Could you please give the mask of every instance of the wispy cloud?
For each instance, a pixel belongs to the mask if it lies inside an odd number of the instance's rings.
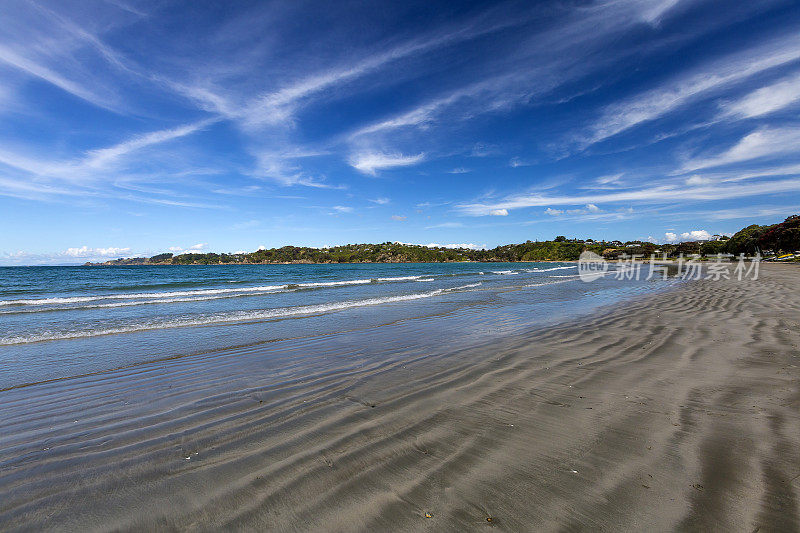
[[[711,95],[723,88],[742,81],[773,68],[787,64],[800,58],[800,38],[795,34],[768,43],[747,51],[733,54],[721,60],[717,59],[696,69],[691,73],[666,82],[659,87],[607,107],[600,117],[591,127],[588,135],[579,143],[586,146],[599,142],[628,130],[643,123],[655,120],[697,99]]]
[[[103,1],[129,13],[134,14],[140,17],[145,17],[148,15],[143,11],[139,10],[132,6],[128,3],[120,0],[103,0]]]
[[[713,220],[746,219],[763,221],[765,218],[776,217],[783,218],[790,214],[800,213],[800,202],[792,204],[777,206],[750,206],[739,208],[713,210],[706,215],[708,219]]]
[[[607,193],[572,195],[546,195],[537,193],[513,195],[495,203],[481,203],[461,204],[455,207],[463,214],[475,216],[491,215],[498,210],[509,210],[552,205],[572,205],[627,202],[648,203],[657,203],[681,201],[704,201],[739,198],[800,191],[800,179],[783,179],[754,183],[688,187],[673,184]]]
[[[140,179],[149,180],[148,175],[140,176],[131,171],[130,163],[138,164],[138,160],[132,160],[132,155],[141,154],[160,145],[192,134],[214,123],[217,119],[206,119],[178,127],[160,130],[136,136],[112,146],[88,151],[79,158],[63,160],[54,160],[47,157],[23,155],[0,149],[0,168],[4,165],[14,170],[0,177],[8,185],[0,189],[0,195],[38,199],[57,199],[64,196],[94,196],[98,198],[115,198],[141,202],[182,207],[201,207],[220,208],[219,204],[209,204],[173,198],[181,195],[165,189],[154,191],[139,188],[133,183]],[[159,177],[161,181],[170,175],[166,167],[162,167]],[[130,195],[129,190],[144,192],[149,196]]]
[[[775,128],[763,127],[745,136],[729,149],[717,155],[691,159],[684,164],[683,171],[689,171],[732,164],[736,163],[797,153],[800,148],[800,128]]]
[[[443,222],[445,223],[434,224],[436,225],[427,226],[426,229],[449,228],[459,228],[464,227],[464,224],[459,222]]]
[[[377,121],[355,130],[350,136],[351,140],[366,136],[409,127],[424,128],[434,123],[447,111],[448,121],[470,119],[485,113],[501,111],[529,103],[534,96],[544,94],[568,81],[573,80],[601,67],[605,62],[585,59],[617,37],[640,23],[655,24],[680,2],[676,0],[665,2],[630,0],[617,0],[572,10],[554,28],[539,32],[533,32],[517,46],[507,61],[494,65],[491,74],[476,82],[472,82],[439,94],[395,116]],[[606,61],[611,61],[615,57],[608,57]]]
[[[114,109],[109,99],[101,96],[95,93],[79,83],[67,78],[48,67],[37,62],[32,59],[25,57],[5,46],[0,45],[0,62],[16,68],[57,87],[79,98],[97,106],[109,109]]]
[[[388,119],[382,120],[362,127],[351,133],[349,137],[353,140],[366,136],[407,127],[419,127],[430,123],[436,119],[439,113],[460,101],[475,98],[482,94],[486,95],[497,90],[498,80],[492,80],[488,82],[479,82],[459,89],[451,93],[431,100],[410,110]]]
[[[405,155],[398,153],[366,152],[354,154],[350,157],[349,163],[352,167],[365,174],[376,176],[380,170],[415,165],[423,161],[425,157],[424,153],[412,155]]]
[[[190,135],[219,121],[219,118],[209,118],[174,128],[157,131],[137,136],[110,147],[88,151],[85,159],[80,162],[80,166],[96,169],[105,167],[117,160],[121,157],[142,149]]]
[[[548,216],[557,218],[562,221],[590,221],[594,222],[601,221],[618,221],[630,218],[637,215],[634,209],[630,207],[624,208],[617,208],[607,212],[596,205],[590,203],[582,207],[569,209],[556,209],[548,207],[544,212]]]
[[[751,118],[760,117],[783,109],[800,102],[800,72],[775,83],[758,89],[737,100],[723,104],[724,115],[745,118]]]
[[[786,165],[768,166],[758,168],[754,168],[727,170],[715,169],[711,170],[703,169],[699,169],[685,180],[687,184],[701,184],[714,183],[735,182],[751,180],[762,178],[793,176],[800,176],[800,164],[784,164]]]
[[[134,77],[139,81],[147,83],[147,76],[140,72],[118,51],[104,42],[101,35],[85,22],[92,17],[74,10],[69,14],[86,19],[82,23],[59,13],[61,7],[56,4],[51,9],[39,2],[26,2],[9,6],[0,23],[0,64],[15,69],[18,74],[39,80],[97,107],[118,113],[129,112],[129,103],[122,98],[119,85],[107,68],[127,81]],[[94,14],[99,16],[103,11],[102,6],[96,6]]]
[[[349,64],[311,75],[281,89],[261,95],[243,109],[240,115],[247,125],[275,124],[290,121],[297,105],[311,96],[383,68],[389,64],[434,49],[460,42],[471,40],[524,22],[525,17],[501,20],[487,25],[480,17],[456,24],[452,27],[428,36],[419,37],[384,51],[375,53]]]

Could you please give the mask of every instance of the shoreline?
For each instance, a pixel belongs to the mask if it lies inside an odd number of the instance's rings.
[[[456,353],[417,354],[355,366],[323,367],[304,373],[287,369],[283,378],[259,384],[237,370],[248,358],[258,361],[259,346],[233,349],[225,356],[204,354],[0,392],[0,417],[7,432],[0,437],[0,529],[208,529],[229,528],[290,530],[464,530],[493,525],[504,530],[651,529],[798,530],[800,442],[800,333],[799,269],[769,264],[758,281],[697,281],[602,309],[588,316]]]
[[[511,264],[522,263],[578,263],[578,260],[566,260],[496,261],[483,261],[466,260],[462,261],[440,261],[436,262],[414,261],[378,261],[372,262],[368,261],[348,262],[256,262],[204,263],[141,263],[123,264],[101,263],[88,263],[72,265],[70,266],[91,267],[142,266],[236,266],[279,265],[349,265],[368,264],[372,265],[381,264],[464,264],[468,263],[475,264],[490,264],[507,263]]]
[[[371,265],[384,264],[494,264],[502,263],[515,264],[550,263],[561,263],[578,264],[581,260],[568,260],[542,259],[544,260],[490,261],[479,261],[475,260],[430,262],[422,261],[387,261],[319,262],[302,261],[292,262],[256,262],[180,263],[179,264],[162,262],[156,263],[132,263],[128,264],[107,262],[103,263],[89,263],[61,266],[92,267],[165,266],[235,266],[300,265],[350,265],[367,264]],[[649,258],[635,257],[637,258],[604,259],[608,263],[613,264],[619,261],[646,264],[651,263]],[[654,264],[677,264],[682,258],[661,258],[654,259]],[[762,263],[798,264],[798,261],[787,261],[767,259],[761,259]],[[716,257],[702,257],[700,258],[686,258],[704,263],[716,261]],[[728,263],[739,261],[735,258],[726,258]],[[753,258],[748,256],[743,259],[748,262],[752,262]],[[32,266],[48,266],[46,265],[28,265]]]

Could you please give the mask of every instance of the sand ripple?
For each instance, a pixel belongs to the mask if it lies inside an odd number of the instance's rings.
[[[492,526],[505,530],[590,530],[793,531],[800,529],[800,349],[800,271],[788,265],[769,265],[758,282],[700,282],[600,312],[589,318],[459,353],[408,353],[372,361],[357,358],[358,347],[333,338],[304,340],[292,346],[292,352],[323,342],[353,358],[298,368],[280,347],[249,347],[0,392],[0,530],[222,529],[463,531]]]

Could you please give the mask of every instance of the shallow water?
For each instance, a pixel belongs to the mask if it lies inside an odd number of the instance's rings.
[[[420,264],[264,265],[123,267],[0,267],[0,388],[102,371],[129,365],[235,347],[282,341],[280,349],[297,363],[311,356],[319,360],[353,356],[354,344],[332,342],[348,331],[369,331],[368,336],[359,336],[361,358],[374,359],[409,350],[452,349],[581,314],[630,296],[662,288],[671,281],[617,280],[613,274],[587,284],[579,279],[575,263],[436,263]],[[330,336],[331,346],[317,347],[315,355],[304,349],[302,339]]]

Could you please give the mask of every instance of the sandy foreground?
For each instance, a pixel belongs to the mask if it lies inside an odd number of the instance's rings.
[[[0,392],[0,530],[215,530],[219,529],[323,531],[455,531],[493,529],[515,531],[800,531],[800,267],[764,264],[759,281],[701,281],[601,311],[589,317],[464,352],[433,356],[418,355],[356,368],[315,369],[261,387],[236,374],[234,360],[210,356],[173,361]]]

